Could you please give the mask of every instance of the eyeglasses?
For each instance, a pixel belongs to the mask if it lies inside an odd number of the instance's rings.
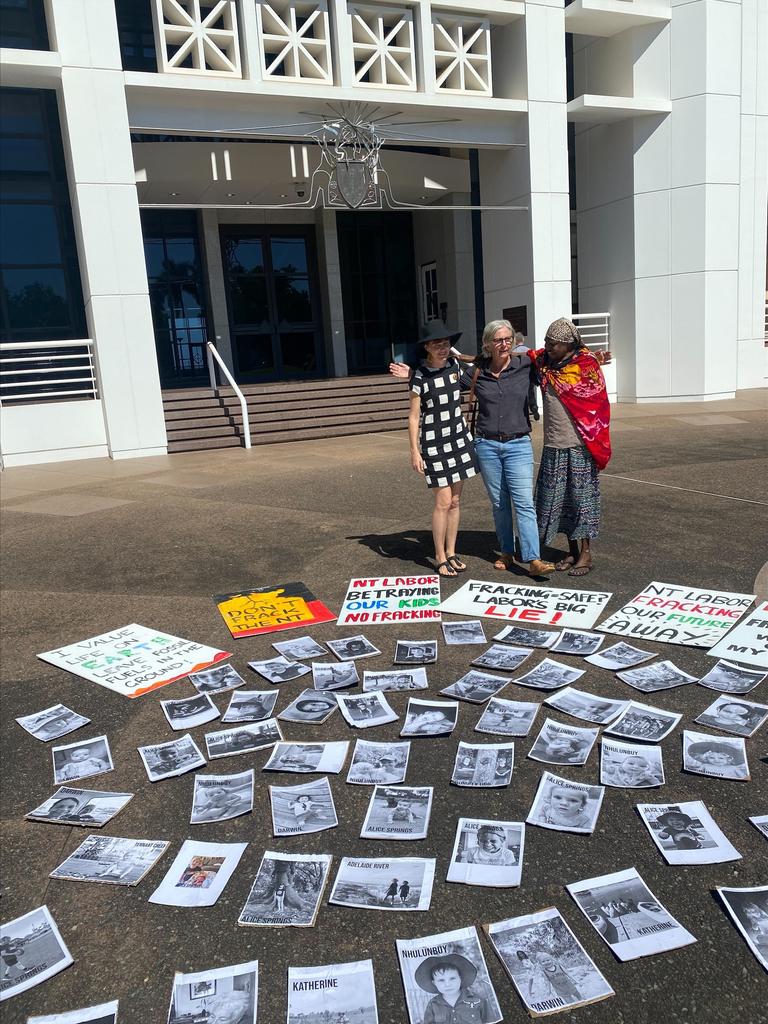
[[[496,338],[493,339],[493,345],[500,345],[508,343],[513,340],[513,336],[506,336],[508,337]]]

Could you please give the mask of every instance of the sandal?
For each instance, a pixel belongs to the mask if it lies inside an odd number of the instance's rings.
[[[555,568],[558,572],[566,571],[573,567],[575,560],[572,556],[567,556],[556,563]]]
[[[439,576],[451,578],[456,577],[458,574],[448,558],[444,562],[436,563],[435,567]],[[445,569],[449,571],[442,572],[442,569]]]
[[[447,555],[446,561],[456,572],[460,573],[467,570],[467,566],[457,554]]]
[[[585,565],[583,566],[577,566],[573,568],[568,571],[568,576],[573,577],[581,577],[585,576],[590,573],[592,569],[592,565]]]
[[[513,556],[503,553],[501,553],[493,564],[494,569],[501,571],[505,571],[509,570],[514,561]]]

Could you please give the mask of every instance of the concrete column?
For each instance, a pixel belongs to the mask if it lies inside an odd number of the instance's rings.
[[[94,344],[110,454],[114,459],[166,453],[167,446],[145,262],[114,6],[101,0],[49,0],[49,25],[62,61],[60,112],[88,325]]]
[[[341,275],[336,224],[336,214],[334,210],[318,209],[315,213],[317,230],[318,267],[323,303],[323,317],[327,368],[329,376],[344,377],[348,376],[348,370]]]
[[[234,368],[227,299],[227,293],[220,242],[219,227],[219,212],[215,210],[202,210],[201,214],[202,218],[202,242],[208,279],[210,339],[216,341],[219,353],[230,370],[234,375]]]

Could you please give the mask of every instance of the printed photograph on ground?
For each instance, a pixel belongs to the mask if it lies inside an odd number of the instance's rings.
[[[45,981],[71,964],[73,960],[47,907],[42,906],[24,915],[0,925],[0,1001],[13,997]]]
[[[635,689],[647,693],[675,688],[680,686],[692,684],[698,681],[696,677],[682,671],[671,661],[665,660],[624,671],[617,672],[617,677]]]
[[[749,817],[749,821],[753,824],[764,837],[764,838],[768,839],[768,814]]]
[[[39,740],[46,742],[68,734],[88,724],[91,720],[73,711],[64,705],[58,704],[36,713],[16,718],[16,722],[30,734]]]
[[[302,660],[308,660],[324,657],[328,652],[327,648],[308,635],[275,642],[270,645],[280,654],[293,661]]]
[[[753,954],[764,969],[768,970],[768,886],[747,888],[737,888],[717,887],[716,891],[731,918]]]
[[[512,701],[499,698],[491,698],[486,706],[475,727],[475,731],[506,736],[523,737],[528,734],[540,707],[539,703],[533,703]]]
[[[567,885],[566,888],[595,930],[611,949],[619,960],[626,961],[675,949],[696,942],[695,938],[671,915],[645,884],[636,869],[629,869]]]
[[[396,940],[396,944],[410,1022],[416,1024],[466,1020],[492,1024],[498,1024],[503,1018],[489,975],[477,932],[473,926],[454,931],[414,939]]]
[[[181,907],[207,907],[215,904],[237,866],[248,844],[244,843],[208,843],[195,840],[185,840],[161,883],[148,899],[150,903]]]
[[[276,744],[261,771],[269,771],[299,773],[325,773],[336,774],[341,771],[347,756],[349,745],[349,741],[336,741],[320,743],[306,743],[284,742]]]
[[[736,694],[744,694],[752,690],[766,679],[768,675],[765,671],[752,669],[723,660],[719,660],[706,674],[699,679],[699,684],[708,688],[722,692]]]
[[[357,962],[309,967],[288,967],[288,999],[287,1024],[375,1024],[379,1023],[372,960],[366,960]]]
[[[346,779],[347,783],[359,785],[392,784],[401,783],[405,781],[410,751],[410,742],[394,743],[377,743],[361,739],[356,741],[350,768]]]
[[[318,691],[328,691],[356,686],[359,681],[358,671],[354,662],[330,663],[312,661],[311,666],[314,689]]]
[[[207,775],[197,774],[194,779],[194,786],[191,817],[191,824],[203,824],[231,819],[250,812],[253,806],[254,770],[250,769],[240,773],[228,775]]]
[[[245,685],[245,681],[231,664],[216,666],[210,669],[190,674],[188,678],[199,694],[216,694]]]
[[[539,1017],[571,1009],[607,998],[615,994],[613,990],[556,908],[551,907],[536,913],[485,925],[484,930],[530,1016]]]
[[[475,666],[491,669],[500,672],[513,672],[534,652],[529,648],[519,648],[499,643],[493,645],[474,659],[471,664]]]
[[[213,759],[248,753],[264,749],[283,739],[277,719],[271,718],[263,721],[226,730],[208,733],[204,736],[208,758]]]
[[[517,685],[544,690],[552,690],[572,685],[584,674],[586,670],[577,668],[562,664],[552,659],[544,658],[537,666],[521,676],[512,681]]]
[[[190,734],[186,734],[176,739],[165,743],[137,748],[149,779],[153,782],[184,774],[206,764],[205,759]]]
[[[657,743],[670,734],[682,719],[682,715],[639,703],[631,700],[622,713],[606,727],[605,732],[622,737],[638,740],[649,743]]]
[[[307,780],[303,785],[286,787],[269,786],[269,790],[274,836],[282,836],[308,834],[336,827],[338,821],[328,778]]]
[[[437,662],[437,640],[397,640],[393,660],[393,664],[414,665],[431,664]]]
[[[329,899],[330,903],[357,908],[391,911],[423,911],[429,909],[435,872],[435,860],[416,858],[365,858],[343,857]]]
[[[238,919],[238,925],[269,927],[279,926],[310,927],[315,924],[320,901],[328,878],[332,857],[324,854],[299,854],[265,851],[255,879]]]
[[[606,638],[598,634],[569,629],[564,629],[557,640],[549,649],[554,653],[586,657],[595,654]]]
[[[638,804],[637,809],[653,840],[668,864],[707,864],[727,862],[742,859],[740,855],[721,831],[701,800],[674,804]]]
[[[300,662],[294,662],[280,655],[273,658],[260,661],[249,661],[247,666],[271,683],[276,684],[294,680],[310,673],[310,667]]]
[[[698,723],[741,736],[749,737],[762,727],[768,717],[768,706],[721,696],[694,720]]]
[[[29,1017],[26,1024],[117,1024],[118,1002],[117,1000],[81,1009],[48,1015]]]
[[[524,823],[461,817],[458,822],[451,859],[446,878],[448,882],[491,887],[515,887],[520,885],[523,861],[525,827]]]
[[[91,834],[63,862],[51,872],[50,878],[134,886],[150,871],[171,844],[161,840],[145,840],[118,838]]]
[[[462,741],[458,744],[451,781],[455,785],[467,787],[502,787],[510,784],[514,762],[514,744],[483,744],[479,745],[467,744]]]
[[[278,696],[278,691],[237,690],[233,693],[228,706],[221,719],[222,723],[243,722],[256,722],[272,717]]]
[[[398,715],[389,704],[381,692],[376,692],[368,694],[351,696],[337,693],[336,698],[341,714],[350,726],[361,729],[375,727],[398,719]]]
[[[560,631],[545,630],[516,626],[507,626],[492,638],[502,643],[525,646],[533,648],[548,649],[556,642],[560,635]]]
[[[483,644],[487,642],[481,620],[464,620],[466,621],[442,622],[442,627],[444,642],[448,645]]]
[[[207,693],[201,693],[194,697],[160,701],[160,705],[171,728],[177,731],[184,731],[213,720],[219,717],[219,710]]]
[[[346,661],[377,656],[382,652],[366,639],[362,634],[351,637],[326,641],[326,645],[340,661]]]
[[[632,745],[605,737],[601,740],[600,775],[601,784],[617,788],[649,788],[663,785],[665,781],[661,747],[641,744]]]
[[[546,763],[560,765],[585,765],[600,730],[563,725],[547,717],[528,754],[529,758]]]
[[[628,701],[601,697],[572,687],[568,687],[546,698],[544,702],[547,706],[552,707],[569,716],[601,725],[605,725],[620,714],[628,705]]]
[[[400,736],[424,737],[450,735],[456,725],[458,718],[458,703],[445,701],[439,702],[425,701],[409,698],[405,721]]]
[[[544,771],[526,821],[527,823],[554,830],[591,834],[594,830],[604,795],[604,788],[570,781]]]
[[[188,1024],[201,1021],[211,1024],[257,1024],[258,984],[258,960],[247,963],[188,974],[175,973],[167,1024]]]
[[[51,748],[54,774],[54,782],[58,785],[112,771],[114,767],[107,737],[103,735],[89,740]]]
[[[383,671],[363,671],[363,692],[390,691],[404,691],[428,688],[428,681],[425,668],[417,668]]]
[[[117,793],[79,789],[70,787],[62,787],[39,806],[25,815],[26,819],[85,827],[102,827],[123,809],[133,797],[133,793]]]
[[[433,793],[432,787],[393,787],[377,785],[372,793],[361,832],[361,838],[398,840],[423,839],[427,836]]]
[[[619,642],[585,658],[588,663],[613,671],[630,668],[656,657],[655,653],[646,651],[623,642]]]
[[[684,729],[683,736],[683,769],[696,774],[738,781],[746,781],[750,778],[744,738],[716,737]]]
[[[455,682],[440,690],[441,694],[473,703],[482,703],[494,696],[510,682],[507,678],[479,671],[472,669]]]
[[[307,689],[297,696],[277,717],[283,721],[296,722],[308,724],[322,724],[339,708],[334,693],[321,693],[314,689]]]

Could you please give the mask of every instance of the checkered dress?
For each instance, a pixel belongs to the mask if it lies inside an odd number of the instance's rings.
[[[477,470],[471,435],[468,430],[461,409],[460,370],[456,361],[451,357],[441,370],[432,370],[424,364],[415,370],[411,382],[411,392],[420,396],[421,406],[420,451],[424,464],[426,481],[429,488],[443,487],[474,476]]]

